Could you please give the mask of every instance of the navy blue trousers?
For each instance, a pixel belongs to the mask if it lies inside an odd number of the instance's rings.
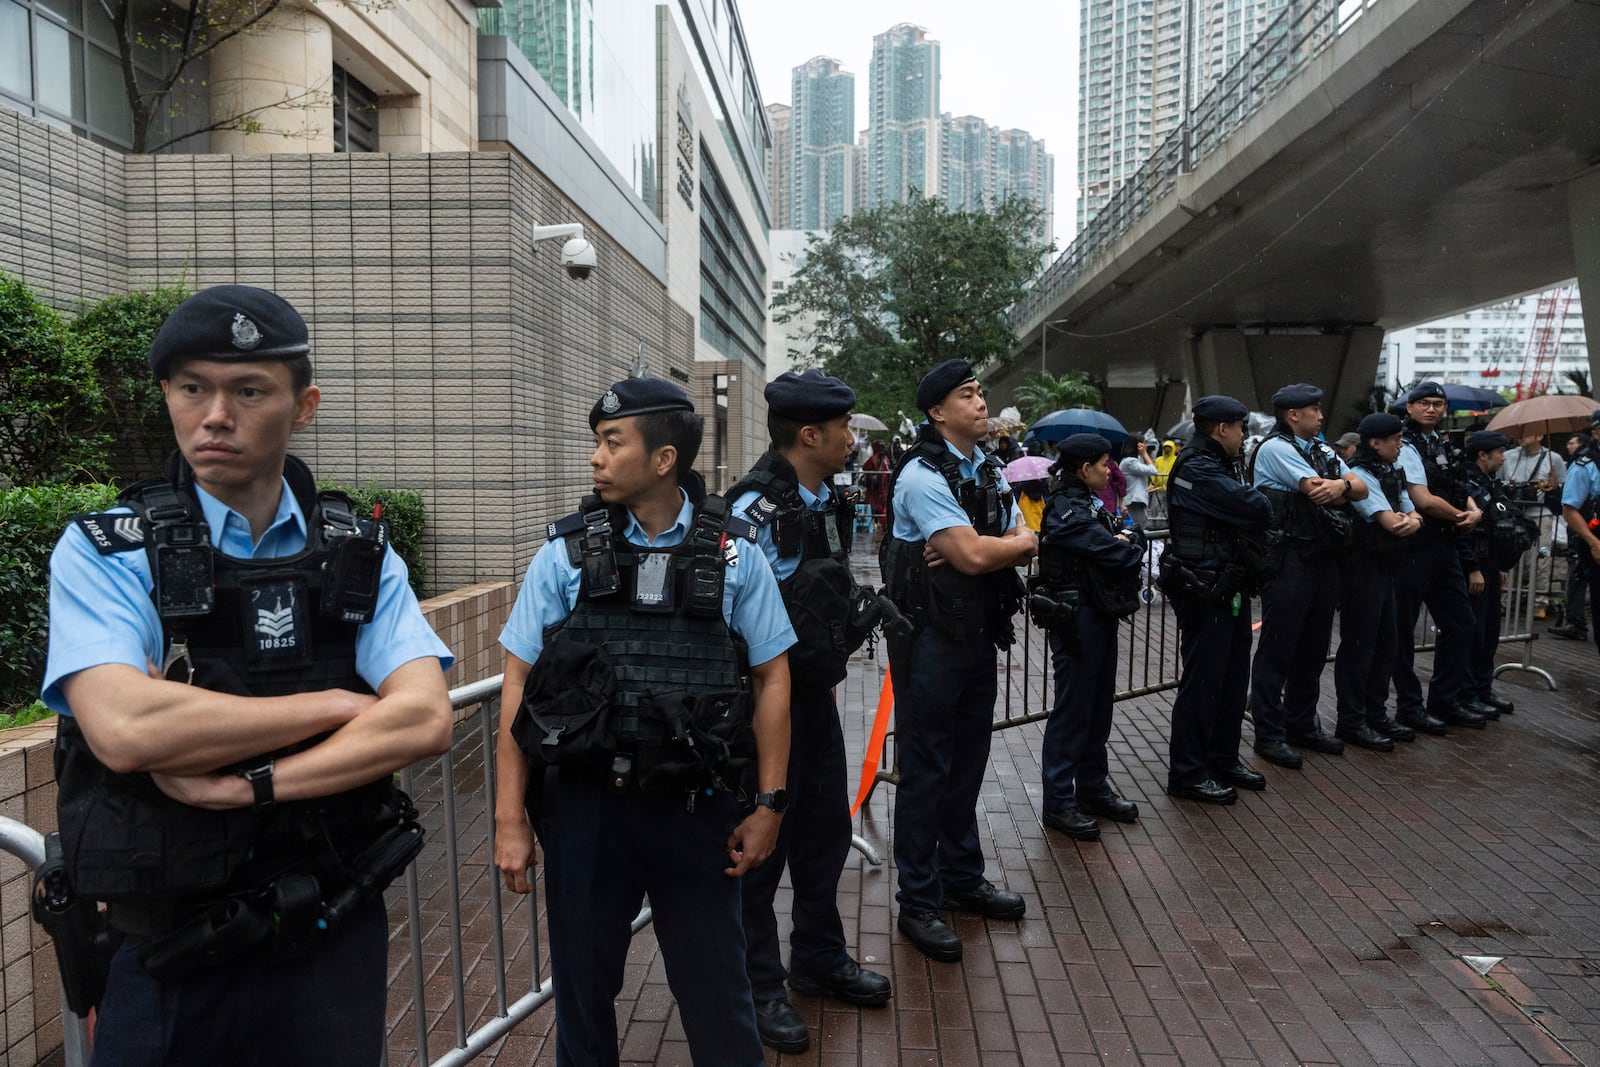
[[[1257,744],[1285,741],[1287,734],[1314,734],[1318,727],[1316,708],[1340,591],[1338,562],[1331,552],[1320,550],[1307,552],[1286,549],[1279,574],[1262,593],[1262,626],[1252,668],[1250,704]]]
[[[1454,541],[1425,531],[1401,554],[1395,582],[1397,644],[1392,676],[1398,713],[1413,714],[1424,709],[1423,691],[1415,670],[1415,627],[1425,604],[1437,629],[1433,671],[1425,705],[1430,712],[1453,707],[1461,701],[1467,682],[1468,659],[1472,648],[1474,619]]]
[[[989,759],[993,711],[998,689],[996,652],[992,643],[984,640],[957,642],[926,625],[913,636],[909,649],[892,664],[895,693],[895,735],[900,771],[894,818],[894,857],[900,880],[896,898],[904,911],[919,912],[939,910],[945,890],[960,892],[977,888],[984,881],[984,862],[976,818],[976,802]]]
[[[542,819],[546,898],[556,1014],[556,1060],[563,1067],[618,1064],[619,1056],[614,1002],[621,990],[631,938],[630,924],[648,892],[656,938],[695,1064],[755,1067],[764,1063],[745,964],[739,881],[722,873],[730,864],[725,841],[741,816],[732,793],[697,794],[693,812],[687,811],[686,793],[613,792],[597,774],[565,769],[559,771]]]
[[[1076,809],[1078,797],[1101,799],[1113,791],[1108,779],[1107,742],[1111,728],[1118,647],[1118,621],[1086,605],[1077,610],[1079,651],[1070,653],[1054,633],[1048,635],[1055,671],[1056,700],[1045,726],[1041,759],[1043,778],[1043,810],[1050,814]]]
[[[1476,596],[1468,595],[1473,617],[1471,652],[1468,659],[1466,679],[1461,698],[1482,700],[1492,694],[1494,661],[1498,646],[1502,625],[1500,572],[1492,564],[1483,571],[1484,591]]]
[[[388,927],[383,900],[373,899],[351,914],[337,932],[300,959],[274,964],[263,949],[180,980],[163,983],[150,976],[138,961],[136,943],[128,941],[114,955],[106,991],[97,1011],[91,1067],[213,1067],[220,1064],[266,1067],[294,1064],[309,1067],[374,1067],[381,1062],[385,1037]]]
[[[1179,686],[1172,710],[1169,752],[1169,786],[1195,785],[1237,765],[1250,672],[1252,618],[1250,597],[1241,596],[1237,615],[1230,602],[1217,603],[1203,597],[1181,594],[1170,597],[1179,625],[1181,672]]]
[[[1388,691],[1397,640],[1392,555],[1353,553],[1341,562],[1340,643],[1334,661],[1338,727],[1352,730],[1364,724],[1376,726],[1385,720]]]
[[[790,967],[800,974],[823,976],[849,960],[837,901],[838,882],[851,845],[852,827],[847,789],[845,744],[832,691],[798,682],[791,689],[791,737],[786,789],[790,798],[773,854],[759,867],[744,876],[742,891],[743,921],[747,943],[746,966],[754,998],[758,1004],[781,996],[788,973],[783,966],[774,898],[786,865],[789,872],[793,899]],[[752,771],[745,781],[747,793],[756,785]]]

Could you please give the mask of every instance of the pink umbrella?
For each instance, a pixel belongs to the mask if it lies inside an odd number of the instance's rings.
[[[1007,481],[1013,485],[1023,482],[1047,480],[1052,461],[1044,457],[1034,456],[1024,456],[1009,463],[1002,470]]]

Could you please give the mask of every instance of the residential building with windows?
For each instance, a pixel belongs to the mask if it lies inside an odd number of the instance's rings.
[[[789,229],[824,230],[854,210],[855,80],[837,60],[818,55],[792,71],[793,130],[791,152]]]
[[[1000,129],[975,116],[944,115],[941,124],[941,179],[938,194],[955,210],[982,211],[1013,197],[1033,203],[1041,212],[1039,236],[1047,241],[1053,232],[1054,157],[1045,150],[1043,141],[1020,129]]]
[[[791,225],[791,185],[793,138],[793,109],[787,104],[771,103],[766,106],[772,137],[772,146],[767,163],[767,187],[773,210],[772,216],[773,230],[785,229]]]
[[[869,125],[867,131],[867,206],[875,207],[937,192],[941,181],[940,45],[920,27],[905,22],[875,36],[869,72]]]
[[[1589,372],[1589,363],[1581,300],[1576,282],[1567,282],[1554,293],[1548,322],[1540,324],[1538,313],[1541,294],[1524,295],[1385,334],[1375,382],[1394,392],[1425,379],[1512,391],[1518,386],[1538,326],[1548,328],[1556,346],[1549,391],[1576,392],[1566,372]]]

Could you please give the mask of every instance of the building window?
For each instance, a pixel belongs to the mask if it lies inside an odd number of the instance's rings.
[[[122,81],[121,64],[111,24],[95,0],[0,0],[0,104],[109,146],[127,149],[132,145],[132,119]]]
[[[375,152],[379,150],[378,113],[378,98],[376,93],[335,63],[333,70],[333,136],[335,152]]]
[[[701,174],[700,189],[701,270],[700,331],[702,339],[727,358],[740,360],[758,367],[765,367],[766,289],[765,261],[740,220],[725,183],[702,143],[700,157]]]

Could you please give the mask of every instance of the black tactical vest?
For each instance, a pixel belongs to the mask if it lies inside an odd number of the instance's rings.
[[[1168,517],[1170,532],[1167,551],[1188,563],[1208,572],[1214,572],[1239,561],[1240,553],[1238,528],[1185,508],[1171,506],[1170,497],[1177,479],[1184,476],[1185,462],[1207,447],[1205,438],[1197,438],[1197,443],[1186,447],[1181,451],[1168,475],[1169,510]],[[1219,456],[1226,469],[1238,470],[1231,457]],[[1220,453],[1219,446],[1210,445]]]
[[[778,584],[798,641],[789,651],[791,686],[830,688],[847,676],[849,655],[863,643],[868,634],[851,625],[859,593],[848,563],[856,500],[853,493],[833,492],[825,509],[809,509],[802,500],[794,467],[776,450],[767,451],[747,475],[726,492],[731,502],[750,489],[761,495],[745,512],[754,528],[771,527],[779,557],[799,560],[795,572]]]
[[[1003,536],[1009,525],[1014,494],[1003,486],[998,459],[989,457],[978,467],[975,478],[963,478],[959,460],[937,433],[930,430],[897,463],[888,487],[887,530],[880,551],[880,567],[886,594],[916,627],[931,623],[953,640],[988,639],[1000,647],[1008,647],[1014,639],[1011,618],[1021,605],[1022,582],[1012,567],[981,575],[965,575],[953,566],[929,567],[923,555],[926,541],[909,542],[894,536],[893,498],[895,483],[908,464],[920,463],[939,472],[979,536]]]
[[[1402,439],[1417,450],[1422,462],[1426,482],[1429,492],[1457,508],[1465,508],[1466,496],[1459,473],[1462,467],[1463,457],[1461,451],[1442,433],[1429,433],[1417,422],[1407,419]],[[1445,520],[1423,515],[1424,532],[1453,537],[1458,533],[1455,525]]]
[[[359,518],[343,493],[317,493],[306,465],[288,456],[285,475],[307,519],[307,545],[300,554],[252,561],[227,556],[213,548],[187,465],[174,456],[167,479],[140,483],[124,491],[120,498],[135,514],[86,514],[75,521],[102,554],[143,549],[150,557],[171,679],[238,696],[270,697],[335,688],[372,693],[356,671],[355,636],[375,605],[387,531],[383,522]],[[277,804],[266,810],[207,811],[170,800],[143,774],[114,774],[94,756],[73,717],[61,716],[55,761],[62,846],[74,887],[86,898],[107,901],[205,900],[259,888],[287,872],[342,876],[345,861],[392,827],[410,802],[394,787],[391,776],[330,797]],[[246,762],[245,766],[298,751],[322,739],[318,738]]]
[[[1338,548],[1350,544],[1353,517],[1348,506],[1318,506],[1297,489],[1287,490],[1256,485],[1256,490],[1266,496],[1273,506],[1275,519],[1287,543],[1303,550],[1309,548]],[[1324,443],[1313,439],[1308,450],[1301,450],[1294,435],[1280,426],[1260,442],[1250,456],[1247,479],[1254,483],[1255,464],[1261,448],[1270,440],[1281,439],[1301,453],[1321,478],[1336,479],[1340,477],[1336,453]]]
[[[1369,479],[1383,494],[1390,507],[1397,515],[1401,514],[1400,500],[1405,490],[1404,473],[1397,465],[1386,463],[1364,443],[1358,447],[1350,467],[1365,479]],[[1393,552],[1404,546],[1406,540],[1389,533],[1377,522],[1363,520],[1355,523],[1353,545],[1357,550],[1370,555],[1382,555]]]
[[[1121,618],[1129,617],[1139,609],[1140,571],[1138,567],[1117,571],[1092,565],[1083,555],[1069,550],[1066,546],[1041,537],[1038,559],[1041,584],[1050,591],[1076,591],[1083,594],[1083,601],[1105,614]],[[1095,521],[1114,537],[1123,532],[1115,517],[1102,507],[1096,508],[1093,496],[1083,484],[1073,479],[1058,493],[1073,499],[1074,506],[1089,511]]]

